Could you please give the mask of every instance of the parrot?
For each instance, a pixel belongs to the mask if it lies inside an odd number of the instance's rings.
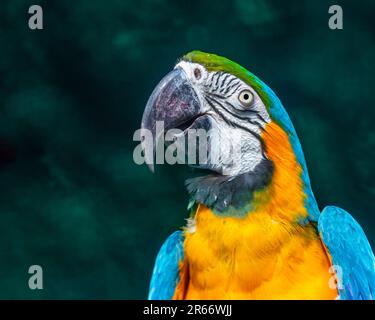
[[[302,148],[294,127],[286,110],[274,91],[256,76],[237,63],[219,55],[195,50],[188,53],[178,60],[174,68],[157,85],[148,99],[142,116],[141,129],[155,133],[157,121],[163,121],[165,129],[180,129],[180,135],[186,135],[190,129],[202,129],[210,132],[207,162],[192,165],[195,171],[202,172],[201,176],[187,179],[185,183],[189,198],[190,215],[185,226],[174,232],[163,243],[157,255],[149,287],[148,300],[229,300],[233,299],[242,300],[264,299],[269,300],[373,300],[375,292],[375,258],[367,237],[358,222],[346,211],[336,206],[326,206],[321,212],[313,193]],[[241,151],[239,156],[229,152],[234,144]],[[217,151],[219,156],[211,156],[212,151]]]

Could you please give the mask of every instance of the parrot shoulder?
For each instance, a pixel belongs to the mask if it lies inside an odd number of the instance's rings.
[[[151,300],[167,300],[172,299],[175,290],[179,282],[179,264],[183,261],[184,255],[183,248],[184,236],[182,231],[174,231],[167,239],[162,246],[157,256],[150,284],[148,299]]]
[[[363,230],[356,220],[347,212],[339,207],[331,206],[326,206],[319,217],[318,225],[318,229],[324,244],[330,254],[337,278],[339,295],[341,299],[374,299],[375,291],[375,258],[369,243]]]

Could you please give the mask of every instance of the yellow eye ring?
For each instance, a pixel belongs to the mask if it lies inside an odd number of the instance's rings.
[[[245,107],[249,107],[252,103],[254,98],[252,92],[249,90],[244,90],[242,91],[241,91],[238,97],[238,99],[243,106]]]

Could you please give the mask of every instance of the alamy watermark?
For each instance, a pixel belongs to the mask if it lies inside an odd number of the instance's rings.
[[[31,30],[43,30],[43,8],[39,5],[31,5],[28,10],[28,13],[31,14],[28,21],[28,25]],[[328,10],[328,13],[331,14],[328,21],[328,25],[330,29],[335,30],[343,30],[343,8],[339,5],[331,5]]]
[[[29,7],[28,12],[28,13],[32,15],[30,16],[28,21],[28,25],[31,30],[42,30],[43,28],[43,10],[41,6],[39,5],[33,5]]]
[[[136,130],[133,136],[133,141],[140,142],[135,148],[133,154],[133,159],[136,164],[140,165],[145,164],[149,165],[160,164],[184,164],[204,166],[207,165],[213,166],[220,165],[232,165],[234,161],[243,159],[243,153],[249,151],[247,144],[249,139],[242,138],[240,133],[233,137],[218,135],[217,130],[193,129],[188,129],[184,131],[179,129],[172,129],[165,131],[164,125],[164,121],[156,121],[155,128],[155,132],[144,128]]]
[[[329,7],[328,12],[330,14],[332,14],[329,19],[328,21],[328,25],[331,30],[342,30],[343,28],[343,10],[341,6],[339,5],[333,5]]]
[[[28,273],[31,274],[31,275],[28,281],[28,285],[31,290],[39,289],[39,290],[43,289],[43,270],[41,266],[39,265],[31,265],[28,270]]]

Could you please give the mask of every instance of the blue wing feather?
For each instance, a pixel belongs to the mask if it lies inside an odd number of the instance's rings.
[[[338,288],[340,299],[371,300],[375,298],[375,262],[374,255],[364,232],[360,226],[349,213],[344,210],[334,206],[328,206],[321,213],[318,223],[318,228],[321,235],[322,239],[330,254],[338,276],[339,284]]]
[[[157,256],[151,280],[148,297],[149,300],[167,300],[172,299],[176,287],[180,279],[179,276],[179,261],[183,261],[184,256],[183,247],[184,237],[182,231],[176,231],[168,237],[162,246]]]

